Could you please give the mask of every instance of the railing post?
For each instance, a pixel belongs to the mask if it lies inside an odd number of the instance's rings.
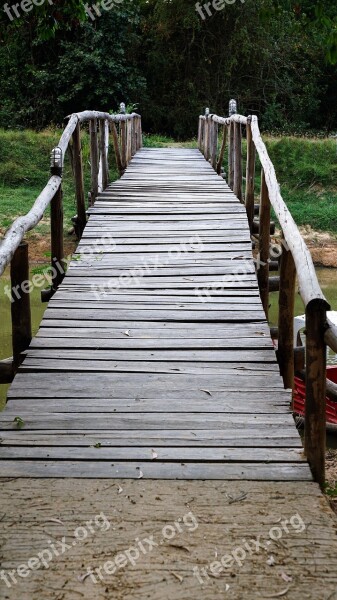
[[[278,349],[277,353],[280,370],[284,383],[285,388],[290,389],[294,389],[294,313],[295,297],[296,275],[296,269],[292,254],[285,246],[284,238],[282,238],[283,246],[280,267],[279,312],[278,317]]]
[[[210,120],[210,113],[209,108],[205,108],[205,125],[204,146],[204,156],[207,161],[209,160],[209,145],[210,129],[209,125],[210,123],[209,118]]]
[[[117,167],[119,172],[120,176],[122,175],[124,171],[119,142],[117,128],[116,129],[116,125],[113,121],[111,124],[111,129],[115,154]]]
[[[234,186],[235,160],[234,149],[234,140],[235,124],[232,120],[229,125],[229,135],[228,158],[228,183],[229,187],[233,190]],[[233,98],[229,103],[229,117],[237,113],[237,103]]]
[[[262,168],[261,173],[261,187],[260,210],[259,252],[259,259],[257,273],[261,298],[266,317],[268,320],[269,306],[269,273],[270,251],[270,228],[271,208],[268,190],[265,179],[264,171]]]
[[[212,135],[211,142],[211,163],[214,170],[216,170],[217,164],[218,139],[218,125],[213,119],[213,115],[211,118]]]
[[[76,227],[76,232],[80,240],[81,237],[86,224],[86,216],[85,197],[83,173],[82,152],[80,133],[80,123],[78,123],[75,129],[72,137],[73,141],[73,163],[75,183],[75,188],[77,208]]]
[[[202,142],[202,125],[203,121],[202,121],[201,117],[199,117],[198,132],[198,148],[201,152],[202,146],[201,147]]]
[[[51,224],[51,251],[52,283],[51,287],[52,291],[56,291],[63,279],[65,274],[64,256],[63,225],[63,196],[62,185],[60,185],[50,204]]]
[[[127,166],[127,149],[126,132],[126,128],[127,122],[125,116],[126,110],[125,103],[121,103],[120,106],[120,114],[124,116],[123,117],[120,123],[120,128],[121,148],[121,152],[122,168],[124,172]]]
[[[100,138],[100,163],[102,182],[102,191],[105,190],[108,184],[108,165],[107,150],[106,127],[106,120],[100,120],[99,124]]]
[[[246,192],[245,203],[248,220],[251,232],[252,232],[254,217],[254,201],[255,179],[256,151],[254,143],[252,138],[251,121],[251,117],[248,117],[247,122],[246,134],[247,142],[247,154],[246,177]]]
[[[216,167],[216,170],[219,175],[221,174],[222,164],[223,162],[226,145],[227,137],[227,125],[223,125],[223,138],[221,147]]]
[[[30,298],[29,261],[28,246],[27,242],[22,242],[14,253],[11,263],[10,271],[11,279],[12,300],[11,307],[12,331],[13,361],[13,366],[15,371],[19,367],[23,359],[22,354],[29,346],[32,338]]]
[[[305,452],[315,480],[322,487],[325,482],[326,424],[326,345],[324,339],[326,324],[326,307],[324,302],[320,300],[313,300],[306,306],[306,391],[305,414]]]
[[[93,206],[94,203],[98,194],[98,185],[99,163],[98,141],[97,128],[97,119],[95,118],[90,120],[90,146],[91,168],[91,185],[90,202],[90,206]]]
[[[131,127],[131,154],[132,158],[135,154],[136,152],[136,124],[135,117],[133,117],[130,119]]]
[[[132,124],[131,119],[127,119],[127,156],[126,163],[128,167],[132,157]]]
[[[242,203],[242,138],[241,123],[234,123],[234,179],[233,192]]]
[[[141,115],[138,119],[139,137],[138,149],[141,149],[143,146],[142,129],[142,124]]]

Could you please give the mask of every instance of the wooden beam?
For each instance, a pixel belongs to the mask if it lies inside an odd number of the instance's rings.
[[[16,370],[23,360],[22,353],[29,347],[32,337],[30,298],[30,285],[29,262],[28,246],[27,242],[22,242],[16,250],[12,259],[10,271],[12,296],[11,308],[12,330],[13,364]]]
[[[278,355],[278,360],[285,387],[292,390],[294,386],[294,316],[295,296],[296,274],[296,267],[291,252],[284,247],[280,265],[280,278],[279,309],[278,324],[279,332]]]
[[[256,152],[254,143],[252,138],[251,123],[251,117],[247,122],[247,127],[246,131],[247,141],[247,154],[246,177],[246,188],[245,201],[247,216],[251,231],[252,231],[255,210],[254,201],[255,179]]]
[[[85,197],[83,171],[82,152],[80,133],[80,125],[78,122],[72,136],[73,142],[73,164],[75,184],[75,189],[77,209],[76,226],[76,232],[79,239],[81,238],[87,221],[86,214]]]
[[[269,196],[263,169],[261,170],[261,188],[260,211],[260,221],[259,244],[259,263],[257,273],[261,298],[266,316],[268,320],[269,306],[269,272],[270,250],[270,224],[271,208],[269,200]]]
[[[91,168],[91,187],[90,202],[90,206],[93,206],[94,203],[98,194],[98,185],[99,163],[98,141],[97,126],[97,119],[90,119],[90,146]]]
[[[326,348],[324,337],[326,322],[326,308],[324,302],[317,300],[309,303],[306,309],[306,398],[305,421],[305,452],[315,480],[323,487],[325,482],[325,462],[326,440]]]
[[[241,202],[243,201],[242,194],[242,138],[241,123],[235,123],[234,126],[234,173],[233,192]]]
[[[224,156],[226,146],[227,136],[227,127],[225,124],[223,127],[223,136],[222,143],[217,163],[216,169],[218,174],[219,174],[220,176],[222,167]]]

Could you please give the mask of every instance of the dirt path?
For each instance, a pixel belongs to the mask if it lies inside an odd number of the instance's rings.
[[[287,600],[335,600],[337,588],[337,554],[336,519],[315,483],[290,483],[187,481],[73,480],[55,480],[13,479],[0,481],[1,509],[1,568],[6,575],[10,569],[17,582],[8,587],[5,580],[0,581],[1,598],[8,600],[204,600],[261,600],[281,597]],[[48,569],[33,561],[42,554]],[[34,568],[27,568],[29,559]]]

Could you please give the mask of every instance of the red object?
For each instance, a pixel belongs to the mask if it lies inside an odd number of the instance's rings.
[[[294,412],[298,415],[303,417],[305,414],[305,397],[306,393],[305,382],[300,378],[296,376],[295,378],[294,399]],[[337,425],[337,402],[333,402],[328,398],[326,398],[326,420],[328,424]],[[337,366],[327,366],[327,379],[331,380],[332,382],[337,383]]]

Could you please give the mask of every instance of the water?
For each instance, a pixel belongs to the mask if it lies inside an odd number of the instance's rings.
[[[11,304],[9,299],[5,293],[6,286],[9,286],[9,273],[6,272],[0,279],[0,338],[1,342],[0,349],[0,359],[8,358],[12,356],[12,347],[11,336],[12,332],[11,327]],[[31,294],[31,303],[32,327],[33,335],[35,335],[38,329],[47,305],[47,304],[41,302],[41,289],[35,288]],[[4,407],[6,399],[7,388],[10,386],[0,385],[0,410]]]
[[[316,272],[318,277],[321,288],[327,300],[331,306],[331,309],[337,311],[337,268],[316,268]],[[278,320],[278,293],[272,293],[270,296],[270,305],[269,320],[271,326],[277,326]],[[298,292],[295,299],[295,316],[304,315],[305,311],[303,303]],[[337,364],[337,355],[333,351],[329,351],[328,364]]]

